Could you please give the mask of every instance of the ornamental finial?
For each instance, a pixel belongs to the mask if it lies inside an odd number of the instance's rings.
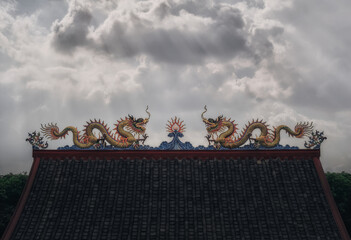
[[[180,118],[174,117],[174,120],[172,117],[170,122],[169,119],[167,125],[166,123],[166,128],[169,133],[171,133],[177,131],[181,133],[184,133],[186,128],[185,127],[184,121],[181,121]]]
[[[46,149],[48,147],[48,143],[43,141],[43,137],[40,136],[40,132],[36,133],[38,132],[35,131],[31,133],[28,133],[28,138],[25,140],[27,141],[32,145],[33,149]]]
[[[313,131],[309,137],[309,141],[307,143],[307,140],[304,144],[305,147],[311,149],[311,148],[315,149],[319,149],[323,141],[327,139],[328,138],[324,136],[324,132],[323,131],[321,132],[317,130],[315,131]]]

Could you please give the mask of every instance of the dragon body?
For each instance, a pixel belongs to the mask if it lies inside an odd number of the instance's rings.
[[[208,139],[209,143],[213,142],[218,149],[221,146],[227,148],[236,148],[241,146],[247,142],[253,140],[256,146],[260,146],[270,148],[277,146],[279,144],[281,131],[283,130],[289,135],[297,138],[301,138],[310,134],[313,129],[313,125],[307,122],[303,123],[299,123],[295,126],[294,130],[285,125],[280,125],[271,130],[266,123],[261,120],[254,120],[248,123],[239,135],[237,132],[237,124],[235,124],[233,120],[220,116],[216,119],[208,118],[208,119],[204,117],[204,113],[208,110],[205,105],[205,110],[201,116],[206,126],[207,133],[209,134],[205,137]],[[260,135],[252,139],[252,134],[255,129],[260,129]]]
[[[130,115],[127,117],[118,121],[115,125],[114,132],[109,129],[105,123],[98,120],[91,120],[84,126],[85,128],[82,134],[78,131],[76,127],[69,126],[60,131],[56,124],[42,125],[41,130],[45,136],[53,140],[65,138],[68,133],[72,131],[74,145],[80,148],[88,148],[92,146],[96,146],[98,144],[107,142],[115,147],[123,148],[127,148],[133,145],[138,146],[140,142],[144,142],[148,136],[145,133],[145,125],[149,122],[150,114],[146,108],[146,112],[148,113],[149,117],[144,119],[140,118],[137,119]],[[95,136],[93,132],[95,129],[99,131],[99,137]]]

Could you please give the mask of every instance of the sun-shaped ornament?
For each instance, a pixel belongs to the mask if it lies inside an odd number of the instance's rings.
[[[185,132],[185,124],[183,122],[185,121],[181,121],[180,118],[174,117],[174,120],[172,117],[170,122],[169,119],[167,125],[166,123],[166,128],[169,133],[175,132],[176,131],[181,133]]]

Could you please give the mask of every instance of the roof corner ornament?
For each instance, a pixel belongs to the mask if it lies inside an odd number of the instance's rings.
[[[55,140],[64,138],[71,132],[73,135],[73,142],[76,147],[85,149],[93,147],[96,149],[104,149],[107,141],[111,146],[119,148],[139,148],[141,143],[143,145],[148,136],[145,132],[146,130],[145,126],[149,121],[151,115],[148,111],[148,105],[145,111],[149,116],[146,118],[136,118],[130,115],[117,121],[113,130],[111,130],[103,121],[94,119],[89,121],[84,127],[84,131],[78,131],[76,127],[68,126],[61,131],[59,129],[57,125],[52,123],[43,125],[41,125],[41,131],[48,139]],[[93,132],[95,129],[99,131],[99,136],[96,136]]]
[[[207,111],[207,107],[205,106],[205,110],[201,115],[203,121],[205,124],[208,135],[204,137],[208,140],[209,145],[213,145],[216,149],[220,149],[222,147],[231,149],[233,148],[237,148],[243,145],[249,140],[250,144],[255,148],[273,148],[278,146],[280,141],[280,132],[283,130],[290,136],[297,138],[310,137],[313,130],[313,123],[305,122],[297,123],[294,130],[285,125],[280,125],[271,129],[268,126],[263,120],[255,120],[249,121],[239,134],[237,126],[234,120],[229,119],[220,115],[215,119],[209,118],[205,118],[204,115]],[[252,137],[252,133],[255,129],[259,129],[261,133],[258,137]]]
[[[321,131],[315,130],[317,131],[312,131],[311,135],[307,137],[309,137],[308,143],[307,141],[305,141],[304,146],[309,149],[320,149],[320,147],[323,141],[327,139],[328,138],[324,136],[324,131],[319,132]]]
[[[28,138],[25,140],[27,141],[31,144],[33,149],[46,149],[48,146],[47,140],[45,143],[43,140],[44,137],[42,137],[40,136],[40,132],[36,133],[38,132],[35,131],[31,133],[28,133]]]

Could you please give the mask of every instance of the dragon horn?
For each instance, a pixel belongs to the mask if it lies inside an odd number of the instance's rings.
[[[148,118],[146,119],[150,119],[151,115],[148,111],[147,112],[148,108],[148,104],[146,109],[146,110],[145,110],[148,115]]]
[[[205,120],[204,115],[203,117],[204,113],[208,112],[207,111],[207,106],[205,104],[204,108],[205,110],[201,115],[202,119]]]

